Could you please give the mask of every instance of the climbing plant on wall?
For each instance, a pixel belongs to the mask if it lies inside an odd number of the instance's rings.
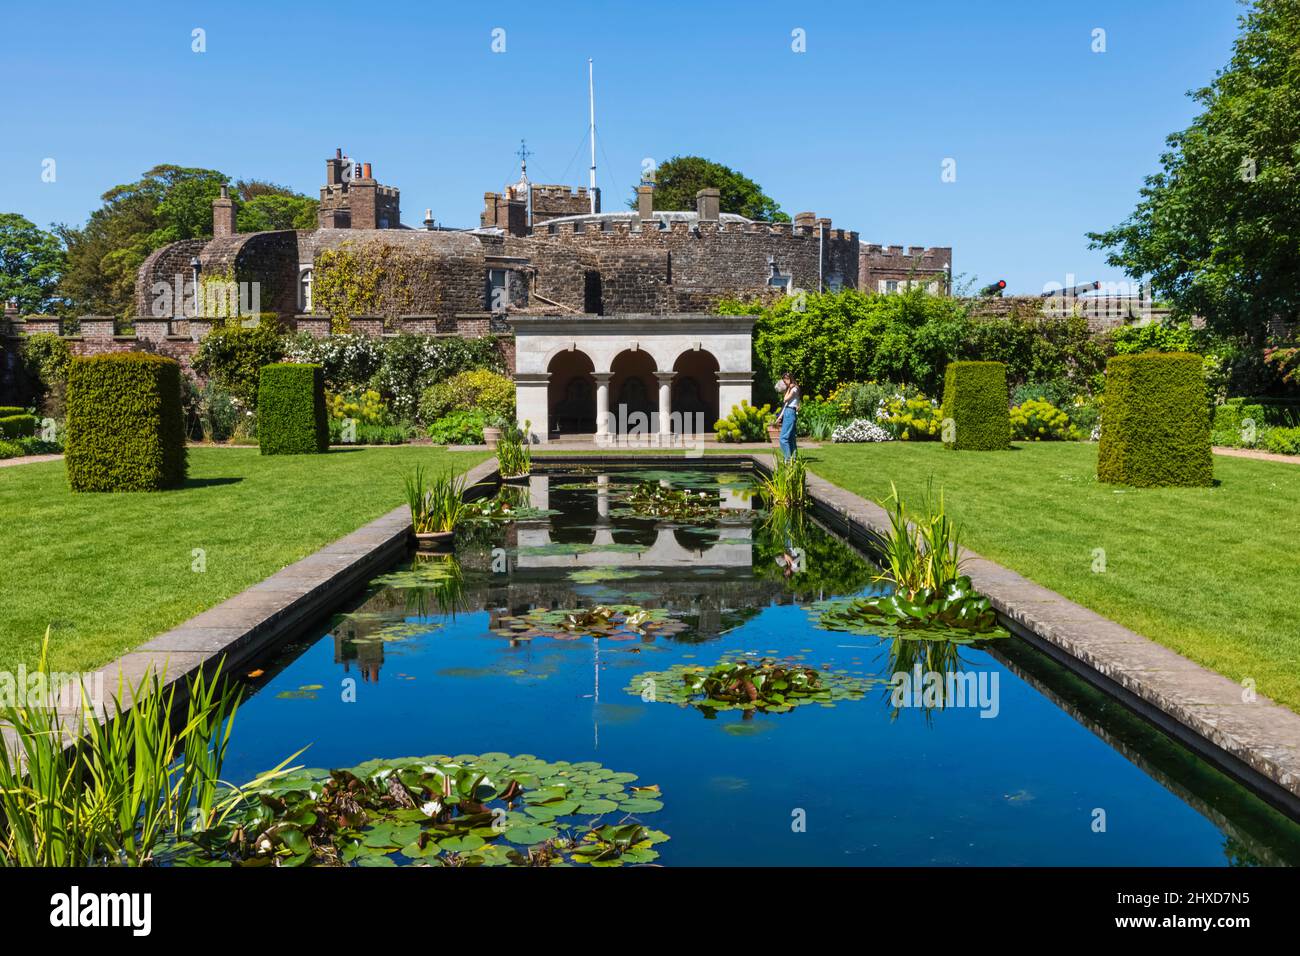
[[[350,332],[351,320],[355,316],[401,311],[411,308],[414,300],[408,284],[406,272],[396,255],[397,250],[389,245],[381,245],[359,258],[345,241],[336,249],[323,250],[316,256],[313,275],[313,310],[331,315],[331,331],[336,334]]]

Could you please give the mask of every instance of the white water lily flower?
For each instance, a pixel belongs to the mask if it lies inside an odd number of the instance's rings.
[[[438,800],[432,800],[427,802],[420,807],[422,813],[427,817],[433,817],[442,811],[442,803]]]

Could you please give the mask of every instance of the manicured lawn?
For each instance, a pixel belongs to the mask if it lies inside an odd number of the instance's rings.
[[[238,592],[402,503],[401,473],[417,464],[466,470],[488,456],[479,452],[454,452],[426,447],[338,449],[322,456],[262,457],[255,448],[192,448],[186,487],[165,493],[71,494],[62,461],[0,469],[0,593],[0,670],[36,665],[45,628],[51,626],[51,667],[62,671],[94,668]],[[194,549],[205,550],[206,571],[193,571]]]
[[[1300,466],[1214,456],[1215,488],[1136,490],[1101,484],[1095,479],[1096,445],[1084,443],[1021,444],[1012,452],[951,452],[934,443],[891,443],[876,445],[827,445],[807,453],[813,471],[845,488],[879,501],[889,496],[892,479],[906,502],[920,502],[929,474],[945,492],[949,511],[962,523],[964,545],[1234,680],[1254,679],[1259,692],[1300,711],[1300,554],[1297,549],[1300,508]],[[1105,573],[1094,573],[1094,548],[1105,551]]]

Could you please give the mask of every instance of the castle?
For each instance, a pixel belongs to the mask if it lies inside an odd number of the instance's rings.
[[[768,224],[721,211],[718,189],[701,189],[694,210],[653,210],[653,183],[637,187],[636,208],[602,213],[599,191],[529,182],[525,165],[517,182],[486,194],[477,228],[439,227],[427,210],[421,229],[402,225],[399,188],[378,183],[371,163],[353,163],[339,149],[327,162],[315,229],[238,233],[235,203],[224,186],[213,205],[213,236],[168,244],[149,255],[137,272],[133,336],[121,336],[109,317],[84,317],[70,345],[76,355],[140,347],[174,356],[185,364],[212,326],[233,316],[274,314],[285,327],[323,337],[345,330],[358,334],[500,334],[507,365],[513,365],[519,420],[530,422],[536,441],[558,434],[593,433],[597,440],[638,428],[669,438],[682,431],[710,430],[714,421],[753,395],[751,317],[714,315],[722,298],[773,299],[807,290],[853,288],[890,293],[919,281],[937,293],[950,291],[951,249],[860,246],[858,235],[810,212],[799,212],[792,222]],[[13,319],[29,333],[62,330],[57,318]]]
[[[331,269],[368,273],[370,284],[348,305],[366,315],[383,317],[392,327],[404,316],[417,316],[440,331],[456,331],[456,316],[515,313],[589,315],[698,313],[711,310],[722,298],[780,295],[803,289],[854,287],[889,292],[913,280],[947,291],[952,250],[872,246],[860,247],[857,233],[832,226],[831,220],[801,211],[791,223],[763,223],[720,211],[718,190],[700,190],[695,210],[653,211],[653,185],[638,186],[637,209],[601,213],[599,191],[528,182],[525,167],[519,182],[486,194],[478,228],[442,229],[427,215],[422,229],[402,226],[399,189],[378,183],[370,163],[351,163],[339,149],[326,163],[316,230],[236,233],[234,203],[225,193],[214,202],[213,239],[181,241],[157,250],[141,265],[136,282],[136,310],[140,316],[186,319],[185,296],[173,296],[160,316],[158,284],[228,281],[258,285],[261,310],[312,330],[341,305],[325,294]]]

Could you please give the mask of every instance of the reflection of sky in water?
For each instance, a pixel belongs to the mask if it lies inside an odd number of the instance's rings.
[[[818,630],[803,604],[867,585],[860,559],[814,526],[792,536],[802,569],[787,577],[782,536],[774,539],[752,512],[743,478],[695,472],[684,483],[709,493],[724,519],[675,526],[617,515],[620,478],[533,479],[526,492],[535,506],[562,511],[548,520],[515,525],[504,539],[470,541],[462,553],[463,593],[450,595],[457,612],[440,616],[437,601],[414,606],[400,590],[377,591],[321,636],[288,649],[243,708],[225,776],[243,780],[310,743],[301,763],[341,768],[370,758],[502,751],[570,761],[593,760],[661,787],[665,808],[644,820],[673,838],[660,847],[664,864],[871,864],[1222,865],[1231,853],[1259,863],[1300,860],[1300,829],[1100,695],[1013,639],[959,648],[959,668],[998,689],[997,717],[983,720],[973,707],[934,711],[892,707],[886,686],[876,687],[865,700],[800,706],[788,713],[706,717],[694,708],[643,700],[626,690],[639,673],[744,655],[789,657],[815,668],[886,680],[898,663],[895,641]],[[508,616],[539,607],[589,607],[603,602],[665,608],[688,627],[679,633],[618,640],[536,638],[516,643],[494,632]],[[507,547],[509,573],[491,574],[492,544]],[[356,679],[355,703],[343,702],[343,680]],[[1092,831],[1096,809],[1105,811],[1106,832]],[[797,810],[806,815],[806,833],[791,830]]]

